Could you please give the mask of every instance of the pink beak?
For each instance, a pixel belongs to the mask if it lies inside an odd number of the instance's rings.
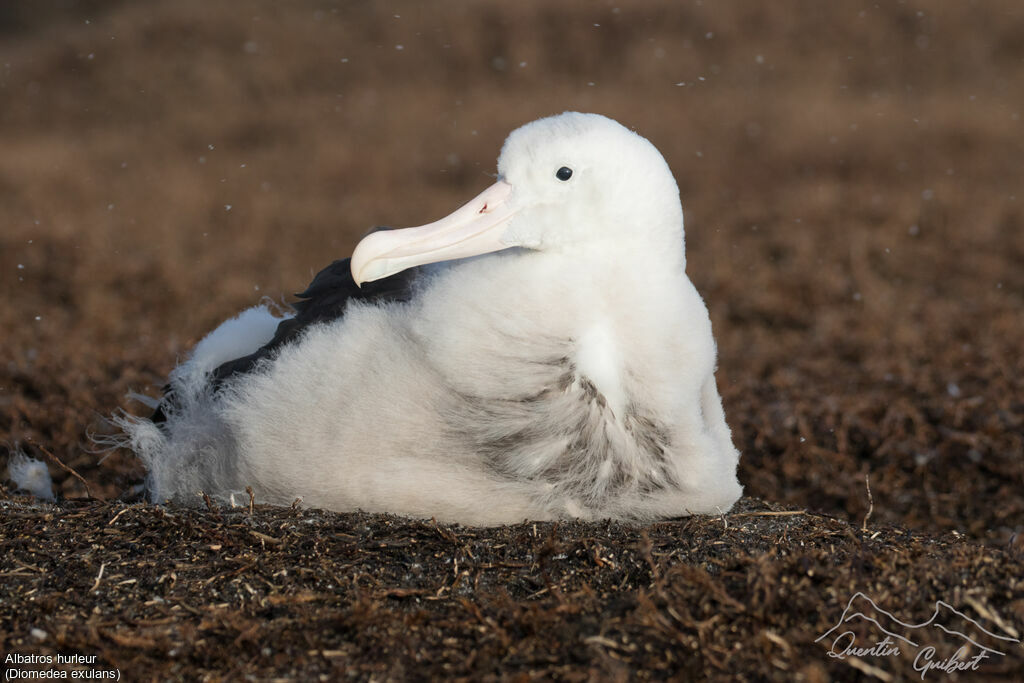
[[[375,232],[361,240],[352,254],[350,266],[356,285],[384,278],[414,266],[472,256],[500,250],[516,245],[502,241],[503,226],[516,212],[506,202],[513,187],[504,181],[499,181],[445,218],[423,226]]]

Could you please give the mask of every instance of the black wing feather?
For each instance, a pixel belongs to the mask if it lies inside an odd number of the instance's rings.
[[[232,377],[252,371],[261,360],[271,357],[282,347],[299,338],[306,328],[312,325],[342,318],[350,301],[373,303],[402,302],[410,300],[414,281],[421,272],[421,268],[412,268],[380,280],[357,286],[351,274],[349,257],[335,261],[318,273],[306,289],[295,295],[301,299],[291,304],[295,311],[295,315],[279,323],[274,336],[269,342],[253,353],[221,364],[212,372],[210,381],[215,389]],[[167,385],[162,399],[150,419],[156,423],[166,422],[165,406],[175,402],[173,390]]]

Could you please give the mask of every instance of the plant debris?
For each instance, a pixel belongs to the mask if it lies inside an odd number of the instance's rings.
[[[634,527],[611,522],[526,523],[490,529],[466,528],[386,516],[258,506],[213,510],[93,502],[37,506],[12,498],[4,503],[2,574],[6,593],[0,612],[8,631],[7,652],[94,654],[132,680],[212,677],[309,680],[318,677],[492,679],[520,675],[583,680],[592,677],[661,677],[688,670],[723,679],[743,670],[771,680],[843,678],[861,660],[829,658],[829,643],[814,642],[836,624],[849,601],[860,591],[905,621],[925,621],[939,599],[998,630],[990,615],[1001,614],[1003,630],[1018,633],[1024,621],[1024,561],[955,536],[929,537],[890,527],[860,530],[841,520],[744,498],[734,513]],[[985,677],[1007,676],[1024,666],[1024,650],[1018,645],[978,667]],[[875,663],[888,676],[914,678],[913,658],[904,656]],[[926,629],[917,645],[947,651],[950,637],[939,629]]]

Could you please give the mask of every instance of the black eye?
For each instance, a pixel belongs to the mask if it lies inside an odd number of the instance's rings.
[[[572,169],[567,167],[563,166],[556,173],[557,178],[562,181],[566,181],[570,179],[573,173]]]

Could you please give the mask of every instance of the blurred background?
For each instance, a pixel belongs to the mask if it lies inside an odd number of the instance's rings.
[[[98,495],[115,496],[142,478],[134,459],[120,452],[102,463],[88,449],[87,430],[104,431],[102,417],[129,404],[126,391],[157,392],[168,370],[214,325],[264,296],[286,300],[326,263],[345,256],[369,227],[417,225],[444,215],[490,183],[499,147],[509,130],[533,119],[567,110],[603,112],[647,137],[664,153],[678,180],[686,216],[689,275],[708,302],[720,350],[719,384],[737,445],[743,452],[741,478],[749,494],[858,521],[869,507],[864,475],[870,475],[875,520],[933,532],[954,530],[1000,546],[1024,530],[1024,306],[1024,169],[1024,5],[1018,2],[628,2],[253,2],[43,0],[0,4],[0,447],[40,455],[44,448],[84,475]],[[60,495],[83,496],[82,484],[53,466]]]

